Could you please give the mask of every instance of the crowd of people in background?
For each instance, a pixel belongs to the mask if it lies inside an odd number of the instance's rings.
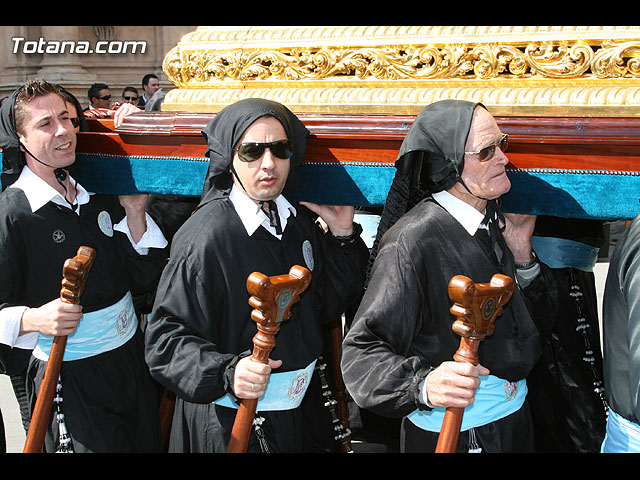
[[[131,85],[124,87],[121,94],[120,98],[115,98],[111,92],[108,84],[100,82],[92,84],[87,93],[88,106],[83,109],[85,116],[92,118],[101,118],[113,115],[113,111],[125,104],[132,105],[143,110],[158,110],[166,92],[161,88],[159,78],[156,74],[145,74],[141,83],[141,89]]]

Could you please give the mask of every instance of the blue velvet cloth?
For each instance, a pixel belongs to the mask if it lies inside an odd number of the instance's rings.
[[[610,220],[631,220],[640,212],[640,172],[628,172],[597,170],[532,169],[525,171],[509,171],[508,175],[512,183],[511,191],[503,197],[503,210],[507,212],[528,213],[543,215],[551,215],[569,218],[576,218]]]
[[[507,171],[513,187],[503,198],[504,212],[529,213],[564,217],[608,220],[631,219],[640,213],[640,172],[625,172],[598,170],[531,169]],[[77,166],[77,178],[89,191],[116,194],[148,193],[187,196],[200,196],[209,162],[206,157],[162,157],[105,155],[89,153],[78,153]],[[360,163],[308,162],[299,167],[300,184],[288,192],[292,200],[306,200],[322,204],[349,204],[359,206],[383,206],[395,173],[394,164],[364,162]]]

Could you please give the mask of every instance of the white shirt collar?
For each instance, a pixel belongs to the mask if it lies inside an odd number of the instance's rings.
[[[280,239],[282,235],[277,235],[274,228],[270,224],[269,219],[259,206],[234,184],[230,192],[229,197],[245,228],[248,234],[252,235],[261,224],[272,234]],[[296,215],[296,210],[284,196],[280,195],[274,200],[278,209],[281,222],[282,230],[284,230],[288,218],[291,214]]]
[[[32,212],[36,211],[51,201],[55,203],[66,207],[71,208],[69,204],[66,200],[59,192],[40,177],[33,173],[26,164],[23,168],[19,177],[9,188],[18,188],[23,191],[29,202]],[[74,179],[70,177],[71,182],[77,188],[76,205],[83,205],[89,202],[89,193],[78,183]],[[75,212],[79,214],[79,207]]]
[[[432,194],[433,199],[449,212],[465,229],[469,234],[473,236],[481,225],[485,215],[477,210],[475,208],[446,191],[443,191]]]

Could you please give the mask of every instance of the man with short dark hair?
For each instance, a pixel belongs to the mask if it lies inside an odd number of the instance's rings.
[[[124,103],[130,103],[137,106],[139,99],[139,94],[137,88],[130,86],[128,86],[123,89],[122,96]]]
[[[108,85],[103,83],[95,83],[88,89],[88,97],[90,104],[87,109],[98,109],[96,108],[108,109],[111,104],[111,96]]]
[[[46,82],[35,80],[16,90],[0,110],[0,145],[2,149],[2,192],[0,199],[0,340],[3,345],[0,354],[14,355],[22,351],[34,350],[28,371],[27,388],[33,409],[54,336],[68,336],[60,373],[61,401],[53,408],[45,439],[45,451],[106,452],[145,452],[161,450],[157,398],[157,393],[143,358],[143,339],[132,299],[153,291],[165,262],[164,248],[166,241],[152,219],[145,213],[146,195],[114,197],[87,192],[73,176],[75,158],[76,134],[65,100],[59,88]],[[80,245],[96,250],[96,257],[78,306],[60,301],[62,267],[66,259],[75,256]]]
[[[143,92],[138,102],[137,106],[143,108],[146,104],[160,87],[159,78],[154,74],[146,74],[142,80],[142,86]]]

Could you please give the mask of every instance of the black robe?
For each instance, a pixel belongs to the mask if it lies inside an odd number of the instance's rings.
[[[594,273],[570,266],[558,267],[555,262],[549,261],[558,289],[559,302],[553,329],[541,336],[543,355],[528,379],[530,403],[536,437],[536,448],[538,452],[561,453],[598,453],[604,438],[608,406],[604,395],[603,364],[596,287]],[[603,222],[596,220],[572,219],[543,216],[537,216],[534,236],[566,239],[594,247],[602,247],[604,239]],[[544,255],[539,255],[544,262]]]
[[[114,231],[112,236],[107,235],[99,228],[98,217],[101,212],[108,212],[114,225],[125,216],[116,196],[92,195],[89,203],[81,206],[79,215],[50,201],[34,213],[21,189],[8,188],[0,195],[0,308],[22,305],[38,307],[60,296],[62,269],[65,260],[75,256],[80,245],[96,249],[96,258],[87,280],[81,301],[85,313],[104,308],[120,300],[128,290],[134,295],[145,295],[153,290],[166,260],[162,250],[152,249],[148,256],[138,256],[125,235]],[[65,419],[75,451],[110,452],[157,451],[160,447],[156,391],[144,363],[141,336],[138,332],[128,343],[113,351],[83,359],[63,362],[61,369],[64,397]],[[45,362],[32,358],[28,373],[27,388],[32,408],[44,373]],[[53,408],[51,425],[45,441],[46,451],[54,451],[59,436]]]
[[[606,398],[611,409],[618,415],[635,424],[640,424],[640,349],[637,342],[640,337],[640,324],[637,307],[640,301],[639,269],[640,265],[640,257],[638,253],[640,242],[640,216],[637,216],[630,224],[617,244],[612,255],[606,282],[603,305],[603,329],[604,375]]]
[[[477,235],[472,236],[442,207],[428,196],[396,222],[382,237],[368,286],[351,328],[343,344],[342,371],[347,389],[358,405],[382,416],[403,417],[418,409],[427,409],[426,405],[420,402],[418,386],[431,368],[451,360],[460,344],[460,338],[450,329],[455,318],[449,311],[451,304],[447,290],[449,280],[456,275],[463,275],[478,283],[487,283],[495,273],[502,273],[514,278],[515,267],[513,257],[500,235],[498,243],[503,253],[500,264]],[[517,284],[512,298],[496,321],[494,333],[479,344],[479,362],[489,369],[492,375],[512,382],[526,378],[540,355],[539,328],[548,329],[554,302],[547,289],[554,281],[542,264],[541,273],[524,291]]]
[[[276,345],[269,357],[283,360],[283,365],[276,371],[289,371],[304,368],[320,356],[322,349],[320,322],[324,319],[336,319],[360,295],[368,254],[362,239],[344,247],[318,227],[307,209],[296,204],[297,216],[289,219],[280,241],[262,227],[248,235],[228,196],[222,195],[201,205],[179,230],[173,240],[170,261],[161,278],[156,301],[146,332],[146,359],[154,379],[177,394],[169,450],[175,452],[225,452],[236,413],[234,409],[210,403],[230,392],[234,365],[241,356],[250,354],[257,326],[250,316],[246,286],[247,276],[256,271],[268,276],[284,274],[295,264],[311,269],[312,283],[291,310],[291,318],[284,322],[275,338]],[[304,448],[304,417],[319,405],[319,398],[310,399],[308,395],[297,410],[260,413],[268,420],[264,426],[270,451],[299,451]],[[302,244],[306,239],[311,243],[313,254],[312,266],[305,261]],[[260,451],[253,432],[247,451]]]

